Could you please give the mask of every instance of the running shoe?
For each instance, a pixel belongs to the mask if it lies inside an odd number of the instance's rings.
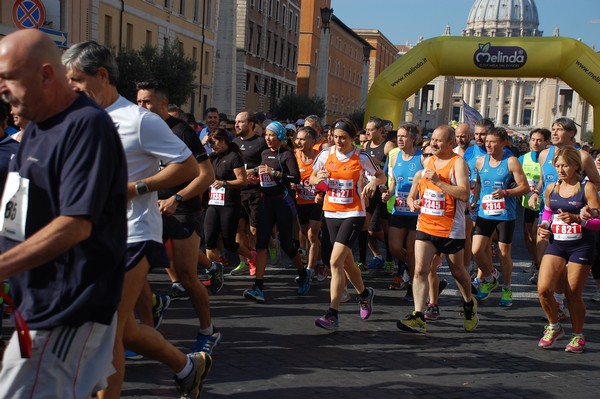
[[[243,294],[244,297],[250,300],[254,300],[259,303],[264,303],[265,301],[264,294],[262,290],[255,286],[253,286],[250,288],[245,290]]]
[[[414,302],[413,292],[412,289],[412,284],[408,283],[406,285],[406,293],[404,297],[403,298],[404,301],[409,302]]]
[[[495,277],[491,282],[488,282],[484,280],[479,287],[479,289],[477,295],[477,299],[482,301],[488,298],[490,293],[498,287],[498,281]]]
[[[388,288],[390,290],[402,290],[407,288],[407,284],[404,280],[401,275],[396,274],[393,279]]]
[[[299,248],[298,251],[299,254],[300,252],[301,260],[301,261],[303,265],[307,265],[308,261],[308,257],[306,249],[302,248]]]
[[[220,255],[217,259],[216,261],[222,264],[224,267],[228,267],[229,266],[229,262],[226,256]]]
[[[204,352],[211,355],[214,349],[220,341],[222,337],[221,333],[213,326],[213,334],[209,335],[204,335],[200,333],[197,334],[196,343],[195,348],[194,346],[193,352]]]
[[[337,317],[333,315],[328,311],[326,314],[318,318],[314,321],[315,325],[315,326],[328,330],[334,331],[338,329],[339,327],[339,322]]]
[[[249,269],[249,265],[248,264],[244,262],[240,262],[238,266],[232,270],[231,269],[230,275],[233,276],[237,276],[242,275],[247,273]]]
[[[374,291],[371,287],[366,287],[368,294],[367,298],[359,297],[359,305],[360,315],[361,319],[365,320],[369,318],[372,313],[373,307]]]
[[[479,320],[477,311],[478,309],[477,303],[477,299],[472,298],[473,304],[471,307],[467,303],[463,303],[463,313],[464,317],[463,326],[466,332],[472,332],[476,329]]]
[[[545,349],[550,348],[556,343],[556,341],[564,335],[564,329],[559,325],[556,329],[551,327],[550,325],[546,325],[543,337],[539,340],[538,347]]]
[[[393,261],[385,261],[383,266],[384,272],[384,273],[388,275],[392,275],[393,274],[395,265]]]
[[[128,360],[138,360],[143,359],[143,356],[131,350],[125,349],[125,358]]]
[[[317,281],[321,282],[326,280],[329,276],[329,272],[328,267],[324,264],[318,264],[316,268],[317,274],[316,279],[317,277]]]
[[[384,263],[383,259],[377,256],[373,257],[368,265],[368,269],[371,270],[383,269],[384,267]]]
[[[344,289],[340,298],[340,303],[346,303],[350,301],[351,300],[351,296],[349,292],[347,287],[344,287]]]
[[[182,283],[173,283],[168,295],[170,297],[171,301],[178,300],[188,300],[189,296],[186,291],[181,284]]]
[[[249,258],[247,259],[249,267],[249,273],[252,277],[253,276],[256,274],[256,269],[257,253],[255,250],[251,250],[251,258]]]
[[[175,383],[178,391],[182,398],[199,398],[202,390],[202,383],[210,371],[212,364],[212,359],[210,355],[205,352],[197,352],[186,355],[192,362],[193,367],[190,373],[182,379],[175,378]]]
[[[361,261],[357,261],[356,263],[358,267],[361,272],[365,272],[369,270],[368,269],[366,265],[362,262]]]
[[[571,338],[570,342],[566,345],[565,351],[567,352],[576,353],[583,353],[583,352],[585,348],[585,338],[580,335],[576,335]]]
[[[568,320],[569,318],[568,309],[565,307],[563,302],[557,302],[558,304],[558,320],[559,322]]]
[[[156,298],[156,304],[152,308],[154,329],[158,329],[162,321],[165,312],[170,305],[171,299],[168,295],[160,295],[154,294]]]
[[[591,301],[596,302],[600,302],[600,289],[596,289],[596,291],[592,297],[591,296]]]
[[[448,281],[444,279],[441,279],[439,282],[438,291],[438,295],[442,295],[441,294],[448,285]]]
[[[211,291],[212,294],[215,294],[221,291],[224,285],[223,265],[221,263],[213,261],[211,267],[210,273]]]
[[[502,290],[501,298],[499,304],[499,306],[508,307],[512,306],[512,291],[511,289],[507,289],[503,287]]]
[[[538,271],[535,271],[529,279],[529,283],[532,285],[537,285],[538,279]]]
[[[304,279],[302,279],[298,278],[298,289],[297,291],[298,295],[305,295],[310,289],[313,272],[313,270],[311,269],[305,269],[306,271],[306,275]]]
[[[478,277],[474,277],[472,281],[471,287],[471,291],[473,295],[477,295],[480,285],[481,287],[482,280]]]
[[[438,319],[440,315],[439,308],[437,305],[431,304],[427,304],[427,309],[424,314],[424,318],[429,321],[434,321]]]
[[[419,314],[414,310],[412,313],[403,319],[397,321],[397,328],[406,331],[417,333],[421,333],[426,334],[426,322],[423,315]]]

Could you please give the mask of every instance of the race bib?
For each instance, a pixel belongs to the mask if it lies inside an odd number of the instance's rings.
[[[497,216],[502,215],[506,213],[506,205],[505,198],[495,199],[492,196],[492,194],[488,194],[483,196],[481,205],[484,215],[489,216]]]
[[[277,185],[277,184],[274,179],[270,174],[265,173],[261,173],[259,174],[260,186],[263,187],[273,187]]]
[[[308,179],[306,179],[301,182],[297,187],[298,197],[304,200],[310,201],[314,201],[315,197],[315,187],[310,184]]]
[[[15,241],[25,241],[25,232],[28,204],[29,179],[19,176],[18,172],[8,172],[4,193],[2,197],[1,204],[4,214],[0,221],[0,234]]]
[[[395,202],[394,207],[395,211],[400,212],[410,212],[410,208],[407,204],[408,192],[396,192],[395,197]]]
[[[327,198],[330,203],[343,204],[352,204],[354,200],[353,196],[354,194],[354,185],[353,180],[347,180],[329,179],[329,183],[327,193]]]
[[[582,226],[576,223],[570,224],[566,223],[558,218],[558,214],[554,214],[551,228],[555,240],[564,241],[569,241],[578,240],[582,238]]]
[[[422,199],[421,212],[422,213],[435,216],[445,216],[445,193],[442,191],[438,191],[426,188]]]
[[[209,189],[209,200],[208,205],[223,206],[224,206],[225,200],[225,187],[220,187],[222,188],[217,189],[211,186]]]

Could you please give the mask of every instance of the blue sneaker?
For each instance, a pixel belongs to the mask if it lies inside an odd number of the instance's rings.
[[[265,301],[264,294],[262,290],[255,286],[245,290],[243,294],[244,297],[251,300],[254,300],[259,303],[264,303]]]
[[[499,284],[497,279],[493,278],[492,282],[482,281],[480,286],[479,287],[477,295],[477,300],[481,301],[487,299],[489,295],[493,290],[497,288]]]
[[[214,349],[220,341],[222,337],[221,333],[213,326],[213,335],[204,335],[200,333],[197,334],[196,344],[192,352],[204,352],[211,355]]]
[[[126,349],[125,352],[125,358],[128,360],[138,360],[143,359],[143,356],[133,351]]]
[[[305,269],[306,271],[306,276],[304,280],[298,279],[298,295],[304,295],[309,291],[311,284],[313,270],[309,269]]]
[[[383,269],[384,267],[384,262],[382,258],[377,257],[373,257],[368,265],[368,269],[370,270],[379,269]]]

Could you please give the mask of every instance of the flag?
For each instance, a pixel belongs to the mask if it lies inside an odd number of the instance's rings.
[[[463,97],[462,102],[463,100],[463,122],[469,124],[472,129],[474,128],[475,123],[483,119],[482,115],[475,109],[470,106],[465,102]]]

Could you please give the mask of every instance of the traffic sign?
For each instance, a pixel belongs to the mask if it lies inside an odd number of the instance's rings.
[[[15,0],[12,12],[13,20],[16,26],[20,29],[37,28],[42,26],[45,20],[45,9],[40,0]]]
[[[41,27],[37,29],[49,35],[56,45],[60,47],[67,47],[67,34],[68,33],[64,32]]]

